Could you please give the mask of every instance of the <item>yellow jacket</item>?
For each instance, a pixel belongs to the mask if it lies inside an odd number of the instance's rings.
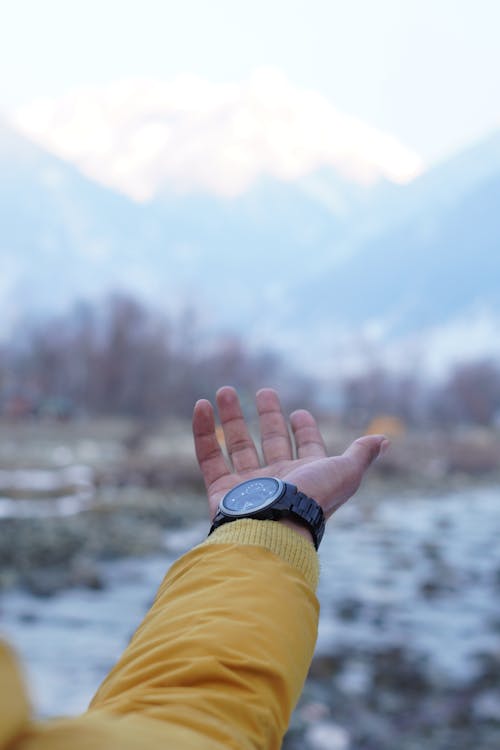
[[[314,593],[319,575],[315,547],[294,531],[273,521],[240,520],[223,526],[173,565],[160,587],[154,603],[121,658],[100,687],[87,712],[79,717],[37,722],[31,721],[29,707],[16,661],[8,647],[0,643],[0,750],[128,750],[132,748],[163,750],[273,750],[279,748],[292,711],[300,695],[313,652],[317,632],[318,604]]]

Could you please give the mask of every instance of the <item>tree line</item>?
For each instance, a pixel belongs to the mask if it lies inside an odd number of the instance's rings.
[[[285,399],[299,398],[309,403],[312,387],[307,379],[292,371],[270,352],[251,352],[240,337],[229,335],[206,338],[193,312],[185,311],[174,319],[125,294],[113,294],[99,302],[78,304],[66,314],[21,326],[0,349],[0,412],[7,416],[52,415],[62,417],[119,415],[148,419],[162,418],[169,415],[188,416],[196,399],[212,396],[220,385],[231,382],[242,391],[243,399],[252,397],[255,390],[263,384],[274,385],[284,384]]]
[[[195,399],[202,397],[211,397],[220,385],[231,382],[250,402],[256,389],[264,385],[278,386],[288,407],[304,405],[319,409],[316,399],[318,387],[314,381],[294,370],[273,352],[251,352],[242,338],[232,335],[206,338],[194,313],[187,311],[173,319],[124,294],[113,294],[99,302],[78,304],[66,314],[21,326],[0,348],[0,413],[6,416],[34,416],[47,414],[58,417],[120,415],[145,419],[159,419],[171,415],[188,417]],[[414,373],[402,373],[378,366],[368,366],[362,374],[346,376],[340,380],[332,373],[331,388],[340,418],[348,424],[361,429],[379,415],[394,415],[411,427],[471,425],[494,426],[500,421],[500,366],[498,360],[487,359],[455,366],[438,384]]]
[[[343,415],[358,427],[379,415],[384,414],[398,416],[406,425],[422,428],[432,426],[451,428],[461,425],[468,426],[500,427],[500,365],[498,360],[488,358],[475,361],[456,364],[439,382],[430,381],[417,372],[400,374],[381,367],[372,368],[361,374],[346,378],[343,383]]]

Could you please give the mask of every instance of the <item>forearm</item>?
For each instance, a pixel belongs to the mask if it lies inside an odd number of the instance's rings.
[[[278,749],[292,711],[301,692],[316,640],[318,605],[313,591],[318,573],[316,554],[311,544],[280,523],[245,520],[229,524],[213,533],[207,542],[186,555],[174,565],[162,584],[155,602],[120,661],[99,690],[90,708],[121,714],[137,713],[174,725],[187,727],[220,743],[220,747]]]

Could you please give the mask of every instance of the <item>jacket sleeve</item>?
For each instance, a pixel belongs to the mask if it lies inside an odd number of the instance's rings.
[[[91,706],[117,713],[139,713],[175,726],[184,726],[218,742],[221,748],[264,750],[279,748],[291,714],[301,692],[316,641],[318,606],[312,589],[317,579],[317,558],[313,546],[289,528],[274,522],[243,520],[220,528],[202,545],[194,549],[174,565],[163,582],[155,602],[120,661],[99,690]]]
[[[74,730],[72,748],[79,749],[77,738],[96,731],[98,736],[89,738],[94,748],[100,747],[99,731],[104,733],[106,750],[136,746],[146,750],[160,747],[182,750],[278,750],[301,691],[313,653],[317,631],[318,605],[314,592],[318,575],[317,555],[312,544],[286,526],[274,522],[243,520],[219,528],[207,541],[182,557],[170,570],[162,584],[153,605],[120,660],[99,689],[86,715],[77,719],[51,723],[53,731],[62,733],[68,743]],[[25,746],[37,750],[43,745],[29,744]],[[136,732],[141,742],[132,745]],[[42,744],[50,750],[60,745]]]

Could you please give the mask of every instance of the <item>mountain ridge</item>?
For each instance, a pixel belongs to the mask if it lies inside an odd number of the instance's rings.
[[[0,122],[0,219],[3,229],[0,242],[3,272],[0,299],[6,327],[28,311],[39,314],[62,309],[78,297],[94,298],[113,289],[129,290],[151,303],[174,312],[187,307],[197,309],[208,327],[238,332],[256,346],[260,342],[308,351],[311,360],[337,336],[376,326],[382,340],[394,341],[458,320],[478,308],[500,314],[495,282],[500,276],[500,131],[403,187],[384,184],[364,189],[326,168],[290,184],[267,176],[236,199],[201,193],[179,196],[165,189],[152,201],[141,205],[84,177],[75,167],[43,150]],[[315,348],[311,331],[318,331]]]

